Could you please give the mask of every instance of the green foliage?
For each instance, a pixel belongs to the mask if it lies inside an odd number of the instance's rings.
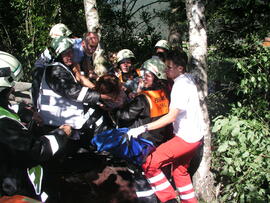
[[[4,29],[0,31],[0,36],[2,40],[0,45],[2,50],[10,53],[17,57],[24,67],[24,76],[23,80],[30,82],[31,80],[31,74],[33,65],[36,59],[50,42],[50,39],[48,35],[50,29],[52,25],[61,22],[66,24],[75,34],[79,33],[83,33],[82,29],[85,29],[86,25],[78,22],[84,21],[84,15],[82,15],[83,7],[83,3],[80,1],[69,0],[64,2],[51,0],[47,1],[31,0],[12,0],[0,5],[1,25]]]
[[[131,50],[135,53],[136,59],[138,64],[142,64],[146,60],[152,56],[154,50],[153,48],[155,44],[160,38],[160,33],[158,29],[153,26],[152,21],[156,14],[152,14],[148,11],[148,7],[140,7],[136,8],[132,6],[137,1],[130,1],[124,5],[123,1],[98,1],[97,4],[98,4],[100,19],[100,23],[102,26],[102,40],[106,50],[112,52],[116,52],[122,49],[127,48]],[[138,15],[135,19],[135,12]]]
[[[54,1],[52,0],[45,1],[35,0],[12,0],[7,2],[0,0],[0,38],[3,40],[0,42],[1,50],[8,52],[17,57],[24,67],[24,76],[23,81],[31,82],[31,73],[35,61],[50,42],[49,31],[53,24],[60,23],[66,24],[73,32],[75,36],[82,37],[83,33],[87,32],[84,11],[83,1],[79,0]],[[160,33],[151,23],[154,17],[147,11],[148,7],[143,8],[136,12],[140,16],[134,19],[134,12],[137,10],[131,7],[137,1],[130,1],[127,5],[121,4],[125,1],[113,0],[97,1],[98,10],[102,27],[102,41],[105,46],[105,50],[116,52],[124,48],[130,48],[135,54],[139,65],[152,55],[154,45],[160,37]]]
[[[206,7],[206,13],[208,25],[209,53],[209,70],[208,74],[210,83],[210,93],[208,99],[210,114],[213,124],[212,128],[213,136],[213,158],[212,169],[216,177],[216,182],[221,185],[220,198],[221,202],[269,202],[270,198],[269,184],[270,180],[270,155],[270,139],[269,135],[270,113],[270,96],[269,92],[270,76],[269,71],[270,53],[270,49],[262,47],[262,41],[269,31],[270,16],[269,11],[270,5],[269,1],[245,0],[209,1]],[[214,87],[211,92],[211,82]]]
[[[240,72],[242,73],[243,77],[243,78],[240,83],[239,94],[244,94],[249,99],[255,98],[255,101],[258,97],[258,95],[266,100],[269,99],[269,89],[270,73],[269,69],[270,57],[270,49],[268,48],[263,47],[259,45],[255,45],[253,46],[257,48],[256,53],[255,53],[246,58],[245,58],[237,63],[237,67]]]
[[[213,121],[212,133],[214,133],[213,142],[213,149],[214,147],[212,169],[215,173],[217,182],[221,184],[221,191],[220,198],[222,202],[268,202],[270,197],[269,185],[270,179],[270,146],[270,128],[269,130],[270,112],[269,88],[270,80],[269,73],[270,51],[268,48],[263,48],[257,34],[246,36],[250,44],[241,44],[243,50],[250,52],[249,57],[235,58],[231,67],[237,74],[237,77],[231,77],[234,84],[230,90],[236,98],[226,107],[231,107],[231,110],[221,116],[216,117]],[[230,94],[223,93],[224,98]],[[225,78],[218,78],[224,82]],[[216,78],[215,71],[212,76]],[[221,101],[220,96],[216,101]],[[215,95],[219,93],[212,93]]]
[[[214,120],[214,124],[212,131],[215,135],[214,142],[214,146],[218,146],[217,150],[214,151],[213,170],[216,174],[218,182],[222,183],[221,194],[221,202],[265,202],[269,201],[270,195],[269,191],[270,173],[270,148],[269,125],[254,119],[242,119],[238,117],[238,113],[239,107],[232,110],[232,114],[226,117],[218,117]]]
[[[253,33],[255,33],[263,39],[269,31],[270,23],[270,15],[269,11],[270,7],[270,2],[267,0],[228,0],[222,1],[214,0],[208,2],[206,6],[206,13],[208,32],[209,45],[212,46],[213,45],[217,48],[220,53],[218,54],[224,54],[228,57],[240,57],[247,56],[251,53],[248,51],[253,48],[249,44],[252,37]],[[249,50],[244,49],[249,47]]]

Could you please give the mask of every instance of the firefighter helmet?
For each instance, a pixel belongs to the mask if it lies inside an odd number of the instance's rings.
[[[166,67],[166,65],[158,58],[151,58],[144,62],[141,68],[142,70],[149,71],[155,75],[158,79],[162,79],[166,80],[167,78],[165,71]]]
[[[169,42],[166,40],[160,40],[156,43],[155,48],[162,48],[168,50],[170,49],[170,47]]]
[[[118,63],[125,59],[135,59],[135,55],[134,54],[131,50],[127,49],[123,49],[118,52],[116,58],[117,56],[117,63]]]
[[[72,39],[71,39],[67,37],[61,36],[63,37],[54,38],[51,43],[51,47],[54,53],[55,57],[57,57],[62,53],[73,46],[73,42]]]
[[[7,87],[12,87],[15,85],[15,81],[18,81],[23,75],[23,71],[21,63],[12,55],[8,53],[1,51],[0,52],[0,88]]]
[[[61,36],[65,36],[67,37],[73,33],[71,31],[65,24],[59,23],[55,25],[51,28],[49,35],[52,38],[56,38]]]

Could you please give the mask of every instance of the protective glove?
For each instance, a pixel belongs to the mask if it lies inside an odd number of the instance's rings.
[[[127,133],[129,139],[132,137],[136,138],[143,133],[145,133],[147,130],[147,126],[145,125],[143,126],[142,126],[135,128],[130,129]]]

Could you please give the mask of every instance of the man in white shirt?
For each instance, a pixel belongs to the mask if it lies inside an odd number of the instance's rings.
[[[162,167],[171,164],[173,165],[172,175],[182,203],[195,203],[197,202],[188,169],[190,162],[196,151],[202,143],[203,133],[203,117],[199,101],[198,92],[195,84],[192,78],[186,71],[187,56],[184,52],[172,51],[167,54],[166,63],[167,67],[166,71],[167,77],[173,79],[174,83],[171,94],[171,100],[169,113],[165,115],[158,120],[143,126],[132,129],[128,132],[128,135],[135,137],[148,130],[152,130],[160,128],[173,122],[174,134],[175,136],[170,140],[162,144],[153,152],[147,157],[146,162],[142,165],[145,175],[152,187],[155,193],[161,202],[177,202],[176,199],[177,195],[174,189],[161,170]]]

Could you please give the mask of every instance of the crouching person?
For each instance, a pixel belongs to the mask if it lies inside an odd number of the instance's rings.
[[[21,121],[19,116],[10,108],[9,97],[12,92],[15,84],[14,82],[20,79],[22,75],[22,68],[20,62],[13,56],[6,53],[3,56],[1,52],[0,59],[0,140],[0,196],[6,196],[21,195],[26,196],[43,201],[47,199],[47,194],[43,192],[41,187],[42,181],[43,170],[40,165],[48,160],[66,144],[68,137],[71,133],[71,128],[67,125],[63,125],[44,136],[31,134],[31,133]]]

